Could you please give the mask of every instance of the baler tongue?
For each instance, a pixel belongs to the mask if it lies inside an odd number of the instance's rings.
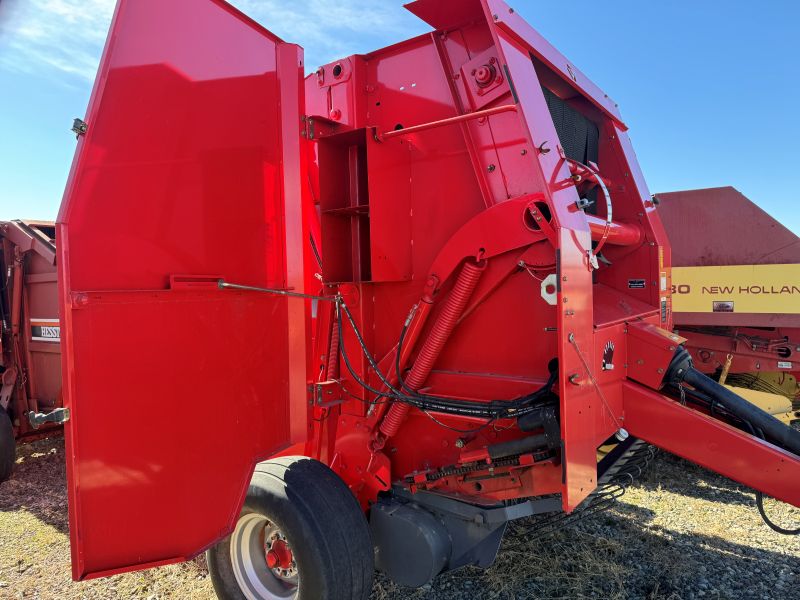
[[[800,432],[738,396],[722,385],[696,370],[687,351],[676,343],[686,340],[649,326],[631,325],[629,352],[649,358],[631,369],[628,377],[656,390],[665,385],[665,392],[671,392],[671,399],[630,380],[624,383],[625,426],[630,433],[655,445],[775,498],[800,507]]]

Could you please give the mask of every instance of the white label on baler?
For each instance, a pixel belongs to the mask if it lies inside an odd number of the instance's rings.
[[[59,319],[36,319],[32,318],[30,321],[31,331],[31,339],[34,341],[60,342],[60,326]]]
[[[793,368],[793,364],[792,362],[784,361],[778,361],[777,366],[781,369],[791,369]]]

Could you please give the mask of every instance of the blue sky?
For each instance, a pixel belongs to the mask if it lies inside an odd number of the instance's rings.
[[[800,101],[800,70],[796,28],[800,20],[800,2],[785,0],[762,2],[739,0],[676,0],[664,2],[573,0],[567,4],[550,0],[510,0],[511,5],[620,105],[651,192],[733,185],[800,235],[800,216],[797,177],[800,173],[800,122],[795,109]],[[73,117],[83,116],[115,0],[0,0],[0,218],[55,218],[76,144],[70,130]],[[400,0],[235,0],[236,5],[285,40],[298,42],[306,49],[306,65],[318,65],[349,54],[368,51],[426,31],[428,27],[402,8]]]

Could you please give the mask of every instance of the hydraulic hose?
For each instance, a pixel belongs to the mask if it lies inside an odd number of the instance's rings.
[[[485,268],[485,264],[466,262],[462,268],[452,289],[432,329],[426,339],[405,382],[405,387],[414,392],[422,387],[465,308]],[[410,404],[394,401],[380,426],[380,431],[387,439],[395,435],[410,409]]]
[[[530,453],[538,449],[544,449],[548,447],[548,442],[546,434],[537,434],[531,436],[498,443],[487,447],[487,452],[492,460],[496,460],[507,457]]]
[[[671,363],[666,376],[666,382],[676,384],[685,383],[708,396],[723,407],[730,413],[749,424],[757,431],[761,431],[768,440],[800,457],[800,431],[796,430],[742,398],[725,387],[697,370],[693,367],[691,358],[686,350],[681,347],[676,353]]]

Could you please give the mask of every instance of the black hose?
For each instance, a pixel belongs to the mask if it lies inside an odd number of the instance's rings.
[[[683,382],[706,394],[735,416],[752,424],[753,427],[764,432],[765,437],[777,445],[795,454],[800,456],[800,431],[796,430],[742,398],[714,380],[699,372],[693,367],[688,367],[683,374]]]
[[[783,535],[800,535],[800,528],[792,529],[784,528],[776,524],[768,517],[764,508],[764,494],[756,489],[755,495],[757,508],[762,519],[766,525],[776,532]]]
[[[495,400],[485,403],[418,394],[405,394],[393,386],[370,353],[356,324],[347,306],[341,302],[337,302],[336,313],[336,326],[338,327],[340,340],[344,340],[343,323],[344,317],[346,317],[360,346],[372,369],[388,390],[380,391],[370,386],[357,375],[349,359],[343,343],[339,343],[339,350],[347,369],[356,382],[367,391],[376,395],[376,399],[386,398],[407,403],[421,410],[461,416],[483,418],[494,420],[508,416],[515,416],[532,410],[531,403],[550,394],[551,389],[557,378],[557,364],[551,361],[552,372],[545,386],[525,396],[509,401]]]
[[[800,457],[800,431],[789,426],[747,401],[717,382],[695,369],[690,355],[684,347],[679,347],[671,361],[664,378],[664,384],[671,384],[677,386],[686,383],[701,393],[706,395],[715,403],[720,405],[731,414],[749,424],[754,430],[763,432],[765,439]]]
[[[512,440],[491,445],[486,448],[492,460],[526,454],[538,449],[543,449],[547,447],[547,438],[545,434],[539,434]]]
[[[665,376],[665,383],[679,386],[683,383],[689,384],[694,390],[687,392],[708,405],[713,414],[715,403],[722,405],[724,412],[736,419],[755,437],[771,441],[800,457],[800,432],[782,422],[739,396],[712,379],[693,368],[691,356],[684,348],[680,347],[673,358]],[[800,529],[787,529],[779,526],[769,519],[764,508],[764,494],[756,489],[755,494],[758,511],[763,520],[773,531],[785,535],[800,535]]]

